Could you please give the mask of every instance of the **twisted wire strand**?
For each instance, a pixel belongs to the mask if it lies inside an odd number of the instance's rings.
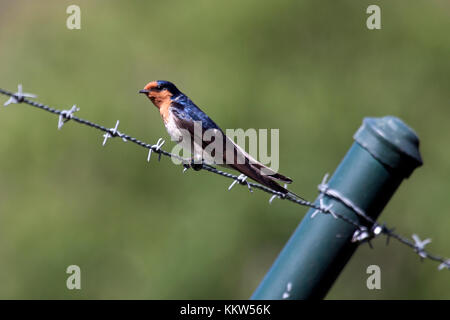
[[[242,180],[239,176],[220,170],[215,167],[208,164],[202,163],[200,169],[234,180],[239,184],[248,186],[250,190],[257,189],[277,197],[280,199],[289,201],[299,205],[308,207],[324,214],[328,214],[351,225],[361,232],[368,232],[366,237],[364,237],[358,242],[369,241],[380,234],[384,234],[387,238],[387,241],[392,238],[411,248],[423,259],[428,259],[440,263],[439,270],[446,268],[450,270],[450,259],[431,253],[424,249],[424,245],[417,241],[413,242],[407,238],[396,233],[390,228],[384,225],[380,225],[373,219],[360,210],[349,207],[347,203],[339,201],[350,208],[353,213],[371,227],[369,231],[366,226],[335,211],[328,207],[305,200],[292,193],[285,194],[260,184]],[[112,137],[118,137],[131,142],[139,146],[150,150],[160,155],[180,160],[184,165],[189,164],[190,160],[164,150],[158,144],[154,145],[145,142],[129,135],[82,118],[73,115],[66,112],[26,98],[23,96],[0,88],[0,94],[6,95],[15,99],[16,103],[23,103],[48,112],[61,116],[66,120],[70,120],[98,130],[107,133]],[[323,195],[327,195],[336,200],[336,197],[330,196],[323,188],[319,187],[319,192]],[[378,228],[378,233],[372,231]]]

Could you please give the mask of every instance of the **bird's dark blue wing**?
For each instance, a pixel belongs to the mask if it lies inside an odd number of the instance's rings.
[[[222,133],[221,138],[223,147],[230,145],[232,146],[231,155],[224,150],[218,153],[211,153],[212,157],[223,157],[223,163],[230,167],[263,184],[283,193],[289,192],[274,180],[278,180],[289,183],[293,180],[274,172],[270,175],[261,175],[261,169],[264,168],[271,170],[253,159],[242,149],[226,136],[220,128],[199,108],[187,97],[182,98],[172,102],[170,109],[174,117],[177,126],[186,130],[193,136],[200,133],[194,131],[194,121],[201,121],[202,125],[202,134],[201,138],[203,150],[212,142],[203,140],[203,133],[209,129],[217,129]],[[243,162],[236,159],[243,158]],[[233,159],[227,159],[230,155]]]
[[[176,117],[181,120],[185,123],[188,122],[201,121],[203,130],[214,129],[220,129],[214,121],[210,118],[198,107],[188,98],[187,99],[186,95],[184,99],[178,99],[178,101],[172,101],[170,109],[174,115]]]

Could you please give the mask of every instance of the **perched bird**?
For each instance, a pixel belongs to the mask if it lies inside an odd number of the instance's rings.
[[[181,143],[182,147],[190,152],[194,155],[194,159],[201,159],[207,163],[213,163],[222,165],[229,167],[262,184],[277,191],[287,194],[288,190],[279,185],[277,182],[292,183],[291,179],[280,174],[258,162],[230,139],[215,122],[211,119],[171,82],[159,80],[148,83],[139,93],[145,94],[159,110],[166,128],[173,141]],[[209,153],[205,151],[208,147],[216,139],[222,139],[223,150],[213,150]],[[208,130],[214,132],[214,139],[205,139],[204,135]],[[195,124],[200,126],[201,130],[196,130]]]

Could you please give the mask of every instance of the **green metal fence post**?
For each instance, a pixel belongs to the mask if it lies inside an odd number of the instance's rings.
[[[328,183],[329,188],[333,189],[352,202],[374,220],[376,219],[404,178],[408,177],[422,162],[419,150],[419,140],[415,133],[398,118],[389,116],[381,118],[365,118],[363,124],[354,136],[355,141]],[[311,216],[315,210],[311,209],[297,228],[250,299],[319,299],[324,297],[356,249],[358,244],[351,241],[355,227],[329,215],[319,214],[312,219]],[[332,204],[334,211],[363,224],[363,220],[358,218],[352,210],[339,201],[324,195],[323,200],[326,205]]]

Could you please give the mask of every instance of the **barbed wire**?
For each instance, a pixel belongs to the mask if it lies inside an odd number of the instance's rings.
[[[18,84],[18,91],[14,93],[0,88],[0,94],[10,97],[3,105],[24,103],[39,109],[58,115],[58,129],[62,128],[64,124],[70,120],[83,125],[102,131],[104,139],[102,145],[104,146],[109,138],[119,137],[125,142],[129,141],[141,147],[148,149],[147,161],[151,160],[152,153],[158,154],[158,161],[163,155],[181,161],[184,167],[183,173],[190,168],[197,170],[204,170],[233,180],[229,190],[237,184],[247,186],[249,190],[258,189],[266,193],[271,194],[270,203],[276,198],[289,201],[315,210],[311,215],[312,219],[319,213],[328,214],[349,224],[356,228],[351,241],[360,243],[367,242],[372,248],[371,240],[381,235],[386,236],[386,245],[391,237],[414,250],[419,256],[421,260],[428,259],[440,263],[437,270],[450,269],[450,259],[433,254],[426,250],[425,246],[430,243],[431,239],[421,240],[417,234],[412,235],[413,241],[394,232],[394,228],[389,228],[384,224],[380,224],[366,214],[362,209],[357,207],[353,202],[328,186],[327,181],[328,175],[327,173],[318,188],[320,194],[318,199],[319,204],[307,201],[290,192],[285,194],[260,184],[248,181],[245,175],[236,175],[220,170],[215,167],[205,163],[196,166],[191,164],[190,160],[161,149],[165,142],[161,137],[156,144],[150,144],[124,133],[118,131],[119,119],[114,128],[109,128],[78,117],[73,114],[80,110],[75,104],[68,110],[61,110],[33,101],[27,98],[36,98],[36,95],[22,92],[22,85]],[[333,210],[331,205],[325,205],[323,200],[325,195],[338,201],[355,213],[365,224],[363,224]]]

